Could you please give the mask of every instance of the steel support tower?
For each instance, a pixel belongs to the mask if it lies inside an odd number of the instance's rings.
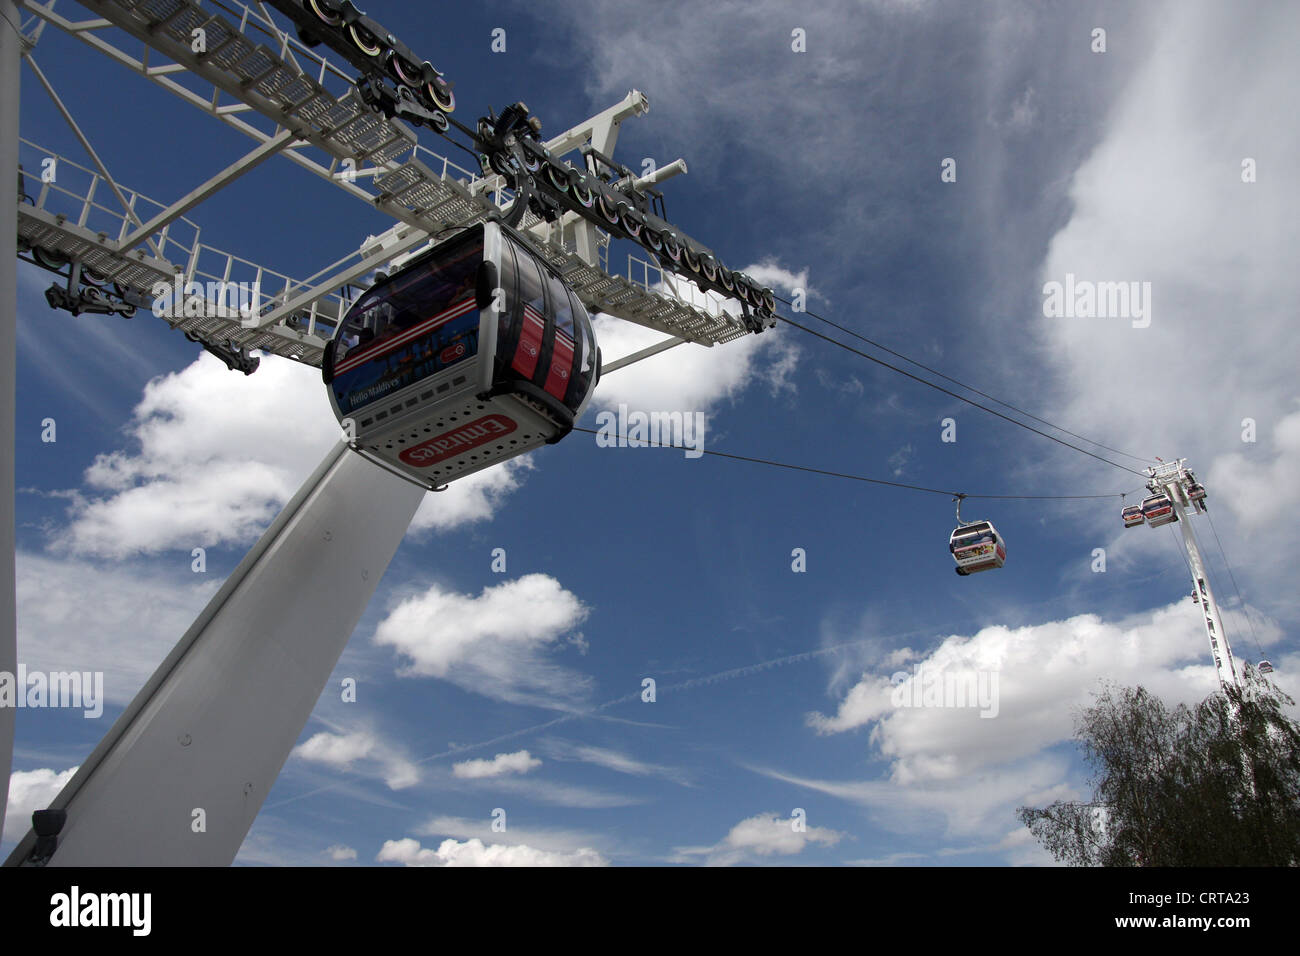
[[[1204,505],[1189,498],[1188,490],[1194,479],[1186,467],[1186,458],[1151,468],[1152,479],[1148,487],[1153,491],[1161,490],[1168,495],[1181,527],[1182,539],[1193,581],[1193,593],[1201,612],[1220,684],[1225,689],[1238,683],[1234,660],[1217,601],[1209,582],[1205,564],[1189,520],[1190,516],[1204,513]]]

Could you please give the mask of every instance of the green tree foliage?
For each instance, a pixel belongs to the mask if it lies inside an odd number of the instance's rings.
[[[1300,866],[1300,727],[1283,710],[1296,702],[1249,668],[1241,686],[1214,694],[1194,708],[1181,705],[1171,708],[1142,688],[1105,687],[1078,721],[1075,736],[1094,771],[1092,802],[1057,802],[1044,808],[1020,807],[1016,815],[1058,860],[1075,866]]]

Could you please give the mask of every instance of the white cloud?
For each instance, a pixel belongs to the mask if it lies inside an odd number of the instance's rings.
[[[431,676],[449,680],[466,689],[508,701],[568,707],[589,693],[590,679],[552,661],[546,655],[570,645],[560,639],[583,622],[590,610],[578,599],[547,574],[531,574],[484,589],[477,597],[448,592],[435,585],[418,595],[404,600],[387,615],[375,631],[374,643],[390,646],[409,661],[397,671],[401,676]]]
[[[535,467],[534,462],[527,454],[503,462],[450,483],[444,491],[426,494],[410,525],[410,531],[417,534],[427,531],[448,531],[475,521],[490,519],[509,495],[522,486],[525,475]]]
[[[608,857],[618,849],[607,832],[592,832],[546,827],[533,827],[519,824],[517,816],[509,820],[509,835],[513,841],[541,850],[571,855],[580,851],[593,849]],[[461,841],[476,838],[490,844],[499,834],[492,831],[492,821],[485,819],[468,819],[441,815],[416,828],[414,832],[423,836],[450,837]]]
[[[1216,459],[1209,475],[1209,487],[1216,489],[1215,502],[1224,501],[1241,522],[1246,531],[1254,531],[1270,524],[1282,516],[1295,514],[1300,507],[1300,458],[1300,410],[1279,419],[1274,428],[1256,437],[1260,445],[1272,445],[1273,455],[1271,460],[1260,461],[1261,454],[1238,452],[1224,455]]]
[[[389,788],[395,790],[404,789],[420,782],[419,768],[371,733],[359,732],[340,734],[322,732],[314,735],[302,744],[294,748],[291,755],[310,762],[322,764],[338,770],[353,771],[356,764],[362,764],[360,771],[381,777]]]
[[[985,839],[990,830],[1009,825],[1015,807],[1031,803],[1042,804],[1061,795],[1072,798],[1080,794],[1057,791],[1045,801],[1034,797],[1058,785],[1070,768],[1067,759],[1052,757],[1021,761],[961,778],[919,781],[904,786],[890,780],[832,780],[818,779],[760,767],[749,768],[767,777],[822,793],[864,808],[879,827],[895,834],[945,834],[951,837]]]
[[[773,259],[766,259],[758,263],[748,266],[741,270],[761,285],[771,288],[776,294],[789,298],[796,289],[802,289],[809,297],[820,294],[809,285],[809,271],[806,267],[796,272],[782,266]]]
[[[332,845],[324,851],[334,861],[339,862],[349,860],[356,860],[358,856],[357,852],[354,848],[344,845]]]
[[[22,838],[31,827],[31,816],[34,811],[45,809],[71,779],[78,768],[74,767],[61,772],[46,768],[29,771],[13,771],[9,780],[8,801],[3,830],[3,840],[16,842]]]
[[[687,782],[681,771],[671,767],[640,761],[619,751],[557,739],[548,739],[545,743],[547,754],[558,760],[578,761],[592,764],[618,773],[637,776],[652,776],[663,777],[683,784]]]
[[[763,813],[741,821],[734,826],[723,840],[711,847],[692,847],[676,848],[676,860],[683,861],[703,857],[707,865],[733,865],[758,857],[791,856],[799,854],[811,843],[834,847],[845,835],[827,828],[808,826],[801,820],[773,813]],[[797,823],[801,824],[801,829],[796,828]]]
[[[1190,601],[1183,602],[1112,623],[1090,614],[1019,628],[988,626],[969,637],[951,636],[918,661],[896,699],[888,675],[865,675],[848,691],[834,715],[810,714],[809,724],[821,733],[837,733],[873,725],[870,740],[891,763],[892,780],[901,785],[968,778],[971,774],[1029,757],[1072,736],[1075,712],[1088,705],[1102,678],[1129,685],[1141,684],[1164,699],[1195,702],[1218,688],[1200,615]],[[992,718],[981,717],[981,706],[912,706],[923,694],[912,694],[946,673],[984,681],[996,691]]]
[[[569,853],[546,851],[523,845],[485,844],[476,838],[461,843],[451,838],[444,840],[436,851],[421,847],[418,841],[411,838],[385,842],[376,858],[379,862],[401,863],[407,866],[538,867],[584,866],[605,866],[609,863],[595,850],[584,849]]]
[[[781,327],[708,348],[688,342],[602,377],[592,401],[595,406],[615,410],[620,403],[642,411],[709,411],[722,402],[737,397],[757,379],[772,389],[785,387],[801,352]],[[599,315],[592,319],[605,363],[621,358],[664,339],[665,334],[621,320]]]
[[[556,806],[587,809],[608,808],[638,805],[647,801],[643,796],[630,796],[593,788],[532,777],[526,778],[498,777],[491,780],[491,792],[496,793],[508,793],[520,799]]]
[[[203,352],[192,365],[149,382],[127,431],[139,449],[98,455],[85,474],[90,493],[73,502],[69,526],[57,537],[57,544],[74,552],[114,558],[142,552],[253,541],[340,436],[316,369],[272,356],[263,357],[259,370],[251,376],[231,373],[218,359]]]
[[[892,470],[892,474],[896,477],[901,476],[904,472],[908,463],[915,452],[914,448],[910,443],[895,451],[888,459],[888,463]]]
[[[250,376],[232,373],[216,358],[205,353],[184,369],[153,380],[146,387],[127,430],[136,448],[98,455],[84,474],[88,490],[75,494],[67,526],[55,535],[55,546],[74,553],[115,558],[173,548],[246,544],[255,540],[341,436],[317,369],[274,356],[264,356],[257,372]],[[518,488],[529,465],[517,459],[452,483],[447,491],[426,496],[411,526],[414,531],[445,530],[490,517],[505,497]]]
[[[543,761],[532,757],[526,749],[512,753],[497,754],[492,760],[476,759],[455,763],[452,768],[454,776],[464,779],[478,779],[496,777],[512,773],[524,774],[542,765]]]

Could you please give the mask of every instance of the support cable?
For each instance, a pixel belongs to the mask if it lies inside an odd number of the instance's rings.
[[[682,445],[666,444],[646,441],[644,446],[689,451],[698,451],[705,455],[839,478],[953,497],[958,496],[968,499],[1009,500],[1072,500],[1123,497],[1134,492],[1084,495],[1026,495],[1004,494],[970,494],[868,477],[784,462],[705,449],[692,449]],[[573,431],[599,436],[602,431],[574,425]],[[619,435],[618,440],[632,447],[641,447],[642,439],[635,439],[630,442],[625,436]]]
[[[1145,478],[1147,473],[1140,472],[1073,444],[972,400],[844,343],[825,335],[784,316],[776,315],[777,319],[805,332],[943,393],[987,412],[1013,424],[1112,466]]]

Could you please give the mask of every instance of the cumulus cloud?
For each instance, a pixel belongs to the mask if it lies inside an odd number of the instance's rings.
[[[85,472],[86,489],[74,494],[67,525],[54,536],[55,547],[76,554],[116,558],[174,548],[252,543],[341,436],[316,369],[274,356],[264,356],[257,372],[250,376],[232,374],[218,359],[203,352],[190,366],[149,382],[126,430],[135,447],[98,455]],[[427,496],[411,526],[416,530],[444,530],[489,517],[502,500],[518,487],[528,466],[517,459],[452,483],[446,492]]]
[[[476,838],[462,842],[452,839],[443,840],[437,850],[423,848],[417,840],[410,838],[386,841],[376,858],[380,862],[400,863],[409,866],[518,867],[605,866],[609,863],[595,850],[583,849],[570,853],[540,850],[526,845],[486,844]]]
[[[723,402],[737,397],[757,379],[773,390],[786,387],[801,352],[781,327],[708,348],[689,342],[602,377],[592,400],[596,406],[615,410],[619,404],[646,411],[710,411]],[[606,362],[629,355],[665,339],[663,333],[599,314],[592,320]]]
[[[491,518],[511,494],[522,486],[525,477],[535,466],[532,459],[526,455],[504,461],[486,469],[450,483],[444,491],[425,495],[410,525],[410,531],[416,534],[429,531],[438,532],[455,529],[470,523]]]
[[[803,819],[772,813],[763,813],[743,820],[733,826],[725,838],[711,847],[685,847],[676,849],[676,859],[683,862],[702,859],[709,866],[727,866],[749,861],[756,857],[793,856],[802,853],[805,848],[813,844],[835,846],[845,834],[827,828],[807,826]]]
[[[516,844],[523,844],[540,850],[570,855],[586,850],[595,850],[607,858],[618,852],[618,846],[608,832],[592,832],[549,827],[537,827],[519,823],[518,818],[512,817],[509,823],[509,835]],[[489,844],[500,835],[492,830],[492,821],[485,818],[470,819],[440,815],[415,828],[414,833],[424,836],[451,838],[461,841],[476,838]]]
[[[550,654],[569,645],[562,639],[586,619],[590,609],[549,575],[533,574],[485,588],[477,597],[449,592],[436,585],[399,603],[380,623],[374,637],[375,643],[394,648],[407,662],[397,671],[401,676],[436,677],[449,680],[466,689],[511,702],[570,707],[590,692],[590,679],[549,659]]]
[[[796,272],[781,265],[774,259],[769,258],[741,270],[761,285],[769,287],[777,294],[789,298],[795,290],[802,289],[808,296],[821,295],[809,285],[809,271],[806,267]]]
[[[259,370],[252,376],[234,375],[218,359],[204,352],[186,368],[149,382],[127,430],[137,448],[98,455],[84,475],[90,491],[73,502],[69,526],[56,538],[59,545],[76,553],[115,557],[176,547],[241,543],[254,540],[340,436],[316,369],[272,356],[264,356]]]
[[[27,771],[12,771],[9,783],[8,800],[3,830],[3,840],[16,842],[21,839],[31,827],[31,815],[34,811],[45,809],[71,779],[78,768],[74,767],[61,772],[46,768]]]
[[[292,756],[311,762],[322,764],[337,770],[361,772],[381,778],[391,790],[399,790],[412,786],[420,780],[419,770],[415,765],[373,734],[366,732],[343,734],[320,732],[292,750]]]
[[[1130,685],[1139,683],[1166,699],[1195,702],[1218,687],[1199,613],[1188,600],[1152,612],[1109,623],[1093,613],[1021,628],[990,626],[970,636],[950,636],[929,654],[917,657],[896,686],[888,675],[866,674],[847,692],[833,715],[810,714],[808,724],[820,733],[840,733],[871,725],[870,741],[891,764],[891,779],[900,785],[964,779],[977,772],[1025,758],[1072,737],[1075,714],[1087,704],[1103,677]],[[941,689],[946,676],[960,679],[961,695],[945,701]],[[991,709],[971,696],[981,688],[994,690],[991,719],[979,716]]]
[[[338,845],[336,844],[329,847],[323,852],[336,862],[340,862],[350,860],[356,860],[358,856],[357,852],[354,848],[344,845]]]
[[[513,773],[523,774],[541,766],[543,761],[532,757],[526,749],[512,753],[497,754],[492,760],[476,759],[455,763],[452,768],[454,776],[464,779],[479,779],[495,777]]]

